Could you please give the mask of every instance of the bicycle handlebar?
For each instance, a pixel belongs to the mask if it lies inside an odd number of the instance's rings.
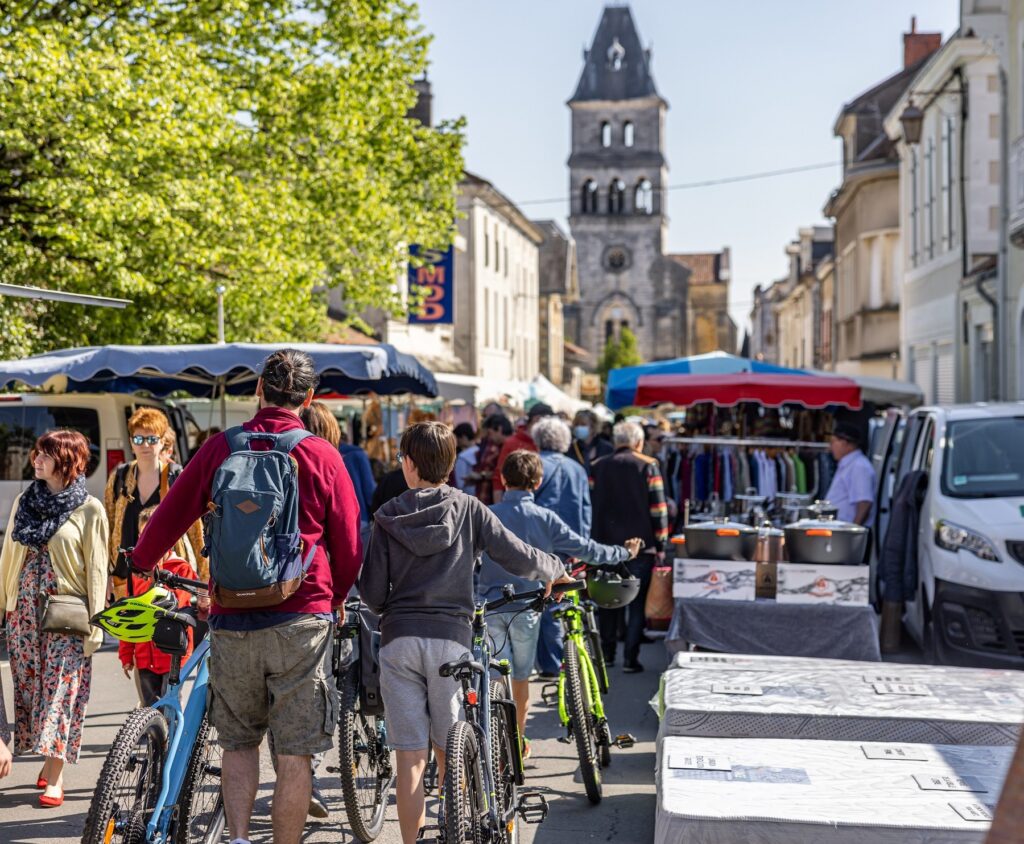
[[[546,587],[541,586],[522,593],[514,593],[512,586],[504,586],[502,598],[496,599],[485,604],[485,611],[493,611],[508,604],[522,601],[531,602],[538,600],[543,600]],[[586,583],[582,581],[575,581],[571,583],[557,583],[552,585],[552,595],[584,589]]]
[[[180,589],[194,593],[200,591],[207,591],[210,585],[204,581],[181,577],[160,568],[155,568],[153,572],[155,580],[174,589]]]

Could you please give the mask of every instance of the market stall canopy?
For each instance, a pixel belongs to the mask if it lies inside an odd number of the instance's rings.
[[[358,346],[327,344],[263,344],[233,343],[154,346],[104,346],[60,350],[19,360],[0,362],[0,389],[20,384],[63,392],[132,392],[144,390],[161,397],[180,390],[196,396],[209,396],[215,394],[252,395],[263,362],[270,353],[285,347],[305,351],[313,358],[320,378],[319,391],[348,395],[370,392],[385,395],[407,393],[432,397],[438,395],[434,376],[413,357],[385,344]]]
[[[917,407],[924,403],[924,393],[920,386],[913,382],[876,376],[844,373],[842,377],[848,378],[856,383],[861,389],[861,397],[863,401],[872,403],[879,407],[892,406],[898,407],[902,406]],[[820,370],[807,370],[813,376],[832,377],[838,374]]]
[[[696,356],[655,362],[612,370],[608,375],[605,402],[609,408],[616,410],[633,404],[639,377],[650,375],[720,375],[747,372],[804,375],[802,370],[792,369],[732,355],[720,351]]]
[[[565,413],[571,416],[580,410],[590,408],[592,403],[573,398],[548,379],[542,374],[537,374],[529,384],[531,397],[535,402],[542,402],[548,404],[554,411]]]
[[[743,402],[758,403],[769,407],[796,404],[815,409],[833,406],[844,406],[853,410],[861,408],[861,389],[855,382],[847,378],[748,372],[722,375],[647,375],[639,378],[634,403],[639,406],[666,404],[685,406],[706,402],[711,402],[721,406],[730,406]]]

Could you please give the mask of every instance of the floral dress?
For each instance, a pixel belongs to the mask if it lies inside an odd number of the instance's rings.
[[[16,608],[8,624],[8,645],[14,686],[15,752],[19,754],[30,753],[64,760],[73,765],[78,759],[91,682],[92,660],[84,656],[84,643],[82,637],[69,634],[40,632],[41,596],[57,594],[57,582],[46,546],[40,549],[29,549],[20,577]]]

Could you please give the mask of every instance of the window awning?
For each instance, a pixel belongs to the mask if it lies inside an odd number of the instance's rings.
[[[732,374],[706,375],[647,375],[639,377],[634,402],[638,406],[665,404],[684,406],[702,403],[712,403],[722,406],[732,406],[746,401],[770,407],[795,404],[811,409],[817,409],[833,406],[843,406],[855,410],[861,407],[861,388],[848,378],[745,372]]]

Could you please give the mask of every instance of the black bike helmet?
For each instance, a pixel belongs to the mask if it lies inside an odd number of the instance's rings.
[[[616,609],[627,606],[637,597],[640,591],[641,583],[640,579],[631,575],[624,575],[615,570],[593,569],[587,573],[587,591],[591,599],[599,606],[606,609]]]

